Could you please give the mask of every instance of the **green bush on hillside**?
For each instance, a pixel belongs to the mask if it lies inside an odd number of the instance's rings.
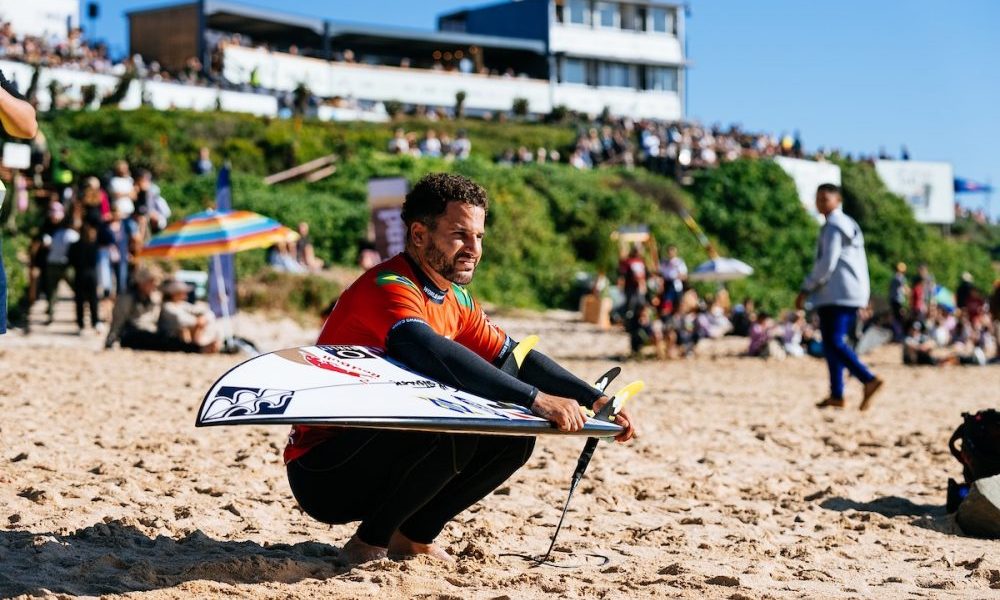
[[[749,160],[745,159],[722,165],[716,169],[703,171],[696,176],[692,191],[697,200],[699,224],[711,235],[723,241],[730,256],[745,261],[755,269],[754,276],[729,285],[734,298],[751,297],[771,312],[790,305],[811,265],[819,226],[808,214],[800,202],[794,182],[778,165],[770,161]]]
[[[403,176],[412,183],[430,171],[450,171],[468,175],[485,186],[492,200],[484,261],[472,289],[480,298],[508,305],[541,307],[572,306],[574,272],[604,270],[613,276],[617,265],[617,245],[609,236],[619,225],[648,223],[661,247],[673,243],[692,267],[708,257],[675,213],[682,206],[695,217],[723,255],[743,259],[757,269],[752,277],[729,285],[735,299],[750,295],[770,311],[788,307],[811,263],[818,226],[801,207],[792,180],[776,165],[768,161],[742,160],[699,173],[689,190],[642,169],[579,171],[563,164],[504,167],[491,161],[507,147],[571,149],[576,134],[573,126],[490,122],[469,119],[445,122],[405,119],[389,124],[319,122],[299,119],[283,120],[217,112],[104,109],[82,112],[57,111],[43,116],[42,126],[54,156],[68,148],[67,166],[82,176],[107,174],[116,159],[125,158],[135,167],[152,169],[177,217],[192,213],[214,204],[215,178],[191,175],[191,163],[202,145],[211,148],[216,165],[227,159],[233,167],[234,207],[267,214],[293,228],[299,220],[309,222],[317,254],[327,262],[352,263],[368,228],[367,181],[373,177]],[[904,202],[887,191],[868,164],[842,163],[846,208],[865,228],[875,293],[883,295],[892,263],[927,261],[942,283],[953,287],[961,270],[971,270],[981,283],[993,279],[987,253],[981,249],[995,238],[978,230],[965,234],[977,243],[959,243],[915,222]],[[431,128],[452,136],[466,128],[473,143],[472,159],[459,162],[388,155],[384,152],[395,125],[421,134]],[[338,156],[334,175],[314,183],[296,182],[266,187],[261,179],[268,174],[330,153]],[[264,264],[264,250],[239,253],[236,265],[241,278],[258,273]],[[27,246],[23,235],[5,241],[4,250],[14,280],[13,247]],[[184,265],[204,269],[205,259],[185,261]]]
[[[954,290],[963,271],[969,271],[981,285],[989,286],[995,276],[988,253],[981,247],[942,236],[935,228],[917,222],[910,208],[902,198],[888,191],[870,164],[845,161],[839,161],[842,173],[842,188],[845,212],[855,218],[864,230],[869,261],[873,294],[884,297],[896,263],[901,261],[909,264],[911,277],[920,263],[927,263],[939,284]]]

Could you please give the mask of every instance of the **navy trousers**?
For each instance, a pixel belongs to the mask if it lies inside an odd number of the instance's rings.
[[[854,325],[857,313],[857,307],[831,306],[818,307],[822,339],[823,352],[828,365],[830,381],[830,395],[834,398],[843,398],[844,383],[843,372],[845,368],[854,376],[863,383],[871,382],[875,377],[861,361],[847,344],[845,338],[848,331]]]

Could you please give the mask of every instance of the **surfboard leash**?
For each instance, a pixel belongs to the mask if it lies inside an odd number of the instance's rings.
[[[596,437],[589,437],[578,459],[577,465],[572,476],[570,488],[558,523],[548,548],[544,556],[533,560],[533,566],[538,566],[547,563],[553,549],[567,513],[572,496],[581,481],[592,459],[600,439]],[[627,399],[641,390],[644,385],[640,382],[634,382],[621,390],[601,408],[594,418],[600,420],[612,421]],[[615,367],[599,379],[595,387],[604,392],[621,371],[620,367]]]
[[[560,565],[548,560],[566,515],[571,498],[576,488],[579,484],[597,446],[598,438],[590,437],[587,441],[579,459],[571,481],[571,486],[561,516],[547,552],[540,558],[518,553],[502,553],[500,557],[509,556],[521,558],[532,563],[532,568],[546,563],[551,567],[571,569],[578,568],[586,565]],[[614,367],[603,375],[595,382],[594,387],[603,393],[610,384],[621,372],[621,367]],[[587,555],[602,559],[601,563],[595,566],[602,566],[610,562],[610,557],[592,553]],[[608,402],[606,406],[610,407],[613,402]]]

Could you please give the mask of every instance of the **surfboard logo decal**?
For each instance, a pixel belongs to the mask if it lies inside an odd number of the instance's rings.
[[[207,422],[235,417],[246,416],[280,415],[285,412],[295,392],[291,390],[222,386],[206,411],[203,421]]]
[[[393,284],[400,284],[408,286],[419,291],[419,289],[413,281],[406,277],[392,272],[385,271],[378,274],[375,281],[377,285],[382,286]]]
[[[355,346],[333,345],[322,345],[317,347],[331,355],[338,358],[347,360],[366,359],[373,359],[379,357],[369,351],[374,349]]]

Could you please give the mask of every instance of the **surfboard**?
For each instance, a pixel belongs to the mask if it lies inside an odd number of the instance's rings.
[[[465,392],[425,377],[386,357],[382,350],[366,346],[318,345],[281,350],[254,357],[236,366],[216,381],[206,394],[199,410],[196,423],[198,427],[255,424],[297,424],[515,435],[559,434],[592,437],[614,436],[622,430],[619,426],[602,419],[588,418],[583,429],[576,432],[561,432],[548,420],[535,416],[526,408],[516,404],[496,401]]]

